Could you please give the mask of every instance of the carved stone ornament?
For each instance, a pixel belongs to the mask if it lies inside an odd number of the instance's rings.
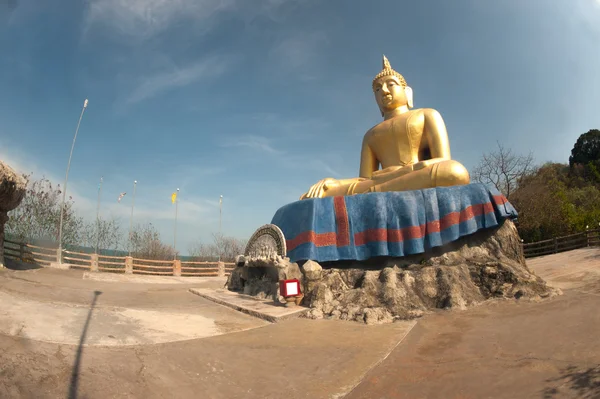
[[[285,238],[280,228],[272,224],[266,224],[256,230],[247,243],[244,254],[248,258],[276,258],[277,256],[284,257],[286,256],[287,251]]]

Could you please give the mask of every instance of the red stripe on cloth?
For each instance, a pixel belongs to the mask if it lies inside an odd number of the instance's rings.
[[[343,196],[337,196],[333,198],[335,215],[337,230],[337,238],[336,243],[337,247],[349,246],[350,242],[349,222],[345,199]]]
[[[491,202],[486,203],[473,205],[466,208],[459,212],[453,212],[446,215],[438,221],[438,225],[439,225],[437,230],[433,229],[434,230],[427,229],[427,232],[438,232],[454,225],[471,219],[476,216],[479,216],[494,212],[494,208]]]
[[[497,205],[503,205],[508,202],[507,198],[504,195],[500,194],[501,195],[497,195],[493,196],[494,203]]]
[[[369,242],[377,242],[381,241],[388,242],[400,242],[412,239],[423,238],[426,234],[439,232],[447,228],[478,216],[494,212],[493,204],[489,203],[479,204],[470,206],[459,212],[453,212],[436,221],[429,222],[424,225],[407,227],[400,229],[386,229],[384,228],[370,229],[354,234],[354,240],[356,246],[364,245]]]
[[[424,225],[419,226],[413,226],[400,229],[388,229],[384,228],[368,229],[359,233],[355,233],[354,237],[355,245],[358,246],[364,245],[369,242],[377,241],[394,242],[401,242],[405,240],[417,238],[424,236]]]
[[[318,247],[336,245],[337,240],[336,233],[333,232],[329,233],[316,233],[313,231],[306,231],[299,234],[292,239],[287,239],[286,244],[287,250],[290,251],[294,249],[300,245],[307,243],[312,243]]]
[[[439,220],[429,222],[424,225],[412,226],[400,229],[391,229],[381,228],[369,229],[354,234],[355,245],[360,246],[370,242],[399,242],[412,239],[423,238],[426,234],[439,232],[452,226],[479,216],[494,212],[494,207],[492,203],[488,203],[472,205],[459,212],[453,212],[444,216]],[[349,223],[346,205],[343,197],[334,197],[334,207],[336,219],[337,233],[316,233],[312,230],[301,233],[292,239],[286,240],[287,248],[290,251],[305,243],[312,243],[318,247],[335,245],[339,247],[349,245]],[[501,204],[508,202],[503,195],[494,196],[494,203]]]

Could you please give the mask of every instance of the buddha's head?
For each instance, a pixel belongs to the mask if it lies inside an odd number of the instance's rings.
[[[412,89],[408,87],[404,78],[401,74],[392,69],[387,58],[383,55],[383,69],[374,79],[372,85],[376,100],[382,115],[387,111],[391,111],[402,106],[413,107],[413,98]]]

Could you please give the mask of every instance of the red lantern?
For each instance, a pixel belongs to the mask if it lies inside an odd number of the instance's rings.
[[[295,279],[290,280],[282,280],[279,282],[280,288],[280,295],[285,298],[294,297],[301,295],[300,284],[299,280]]]

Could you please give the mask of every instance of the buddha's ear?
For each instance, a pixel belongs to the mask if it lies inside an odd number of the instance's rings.
[[[406,100],[407,98],[407,104],[409,108],[413,108],[414,104],[413,103],[413,89],[408,86],[406,86],[404,90],[405,90]]]

